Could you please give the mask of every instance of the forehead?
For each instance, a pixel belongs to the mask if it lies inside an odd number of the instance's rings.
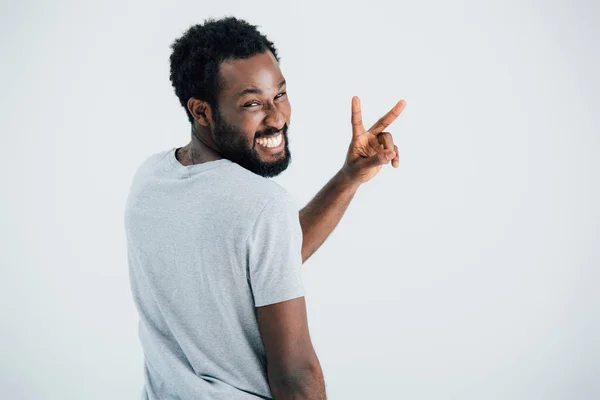
[[[277,90],[277,86],[283,79],[283,75],[280,69],[277,61],[270,51],[265,52],[246,59],[239,59],[223,62],[219,68],[219,77],[222,88],[222,93],[238,92],[250,87],[254,87],[265,91],[270,89]]]

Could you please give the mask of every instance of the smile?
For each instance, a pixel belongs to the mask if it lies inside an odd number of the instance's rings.
[[[266,138],[260,138],[256,139],[256,143],[264,150],[270,153],[277,153],[283,149],[284,145],[284,140],[283,135],[281,132],[276,135],[272,137]]]

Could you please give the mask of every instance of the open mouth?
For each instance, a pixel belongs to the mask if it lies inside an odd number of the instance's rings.
[[[284,146],[284,138],[281,132],[276,135],[269,137],[265,137],[256,139],[256,142],[262,150],[266,151],[270,153],[276,153],[282,150]]]

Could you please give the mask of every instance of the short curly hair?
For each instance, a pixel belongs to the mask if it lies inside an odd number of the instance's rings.
[[[279,63],[277,52],[272,42],[257,30],[257,26],[235,17],[227,17],[220,19],[208,19],[202,24],[193,25],[180,38],[176,39],[170,47],[173,51],[170,57],[170,79],[175,92],[186,112],[191,124],[194,120],[187,107],[188,100],[193,97],[207,102],[213,109],[217,109],[217,96],[221,87],[218,77],[219,67],[222,62],[238,59],[245,59],[269,50]]]

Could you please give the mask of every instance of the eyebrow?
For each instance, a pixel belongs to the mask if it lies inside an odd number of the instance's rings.
[[[259,89],[253,88],[249,88],[242,91],[238,94],[238,97],[242,97],[247,94],[262,94],[262,91]],[[285,79],[281,81],[278,86],[278,89],[281,89],[282,86],[286,84],[286,80]]]

